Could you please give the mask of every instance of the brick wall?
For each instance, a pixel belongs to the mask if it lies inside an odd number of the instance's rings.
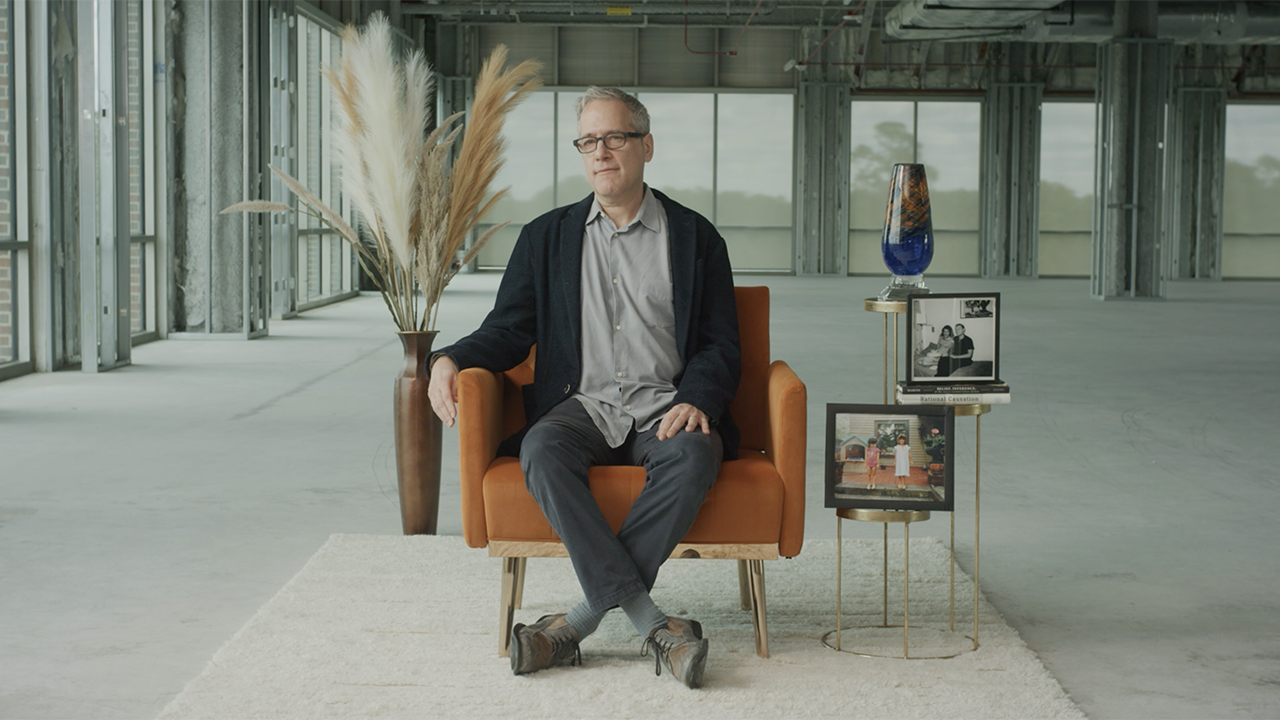
[[[12,154],[13,132],[13,105],[11,21],[12,0],[0,0],[0,241],[11,241],[15,239],[13,223],[14,187],[13,181],[14,163]],[[14,281],[14,253],[10,251],[0,251],[0,364],[15,360],[13,303]]]
[[[126,107],[128,126],[127,140],[129,225],[131,235],[141,235],[145,233],[144,216],[143,114],[142,71],[142,5],[140,0],[129,0],[125,4],[127,30],[126,53]],[[130,305],[131,331],[137,333],[146,329],[145,283],[142,247],[136,243],[130,243]]]

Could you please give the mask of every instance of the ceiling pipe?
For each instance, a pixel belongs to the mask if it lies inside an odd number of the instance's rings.
[[[1044,0],[905,0],[885,15],[886,39],[904,41],[954,41],[991,40],[1033,42],[1107,42],[1115,37],[1113,23],[1116,3],[1097,0],[1070,0],[1048,3]],[[1156,37],[1182,44],[1280,44],[1280,5],[1272,3],[1199,1],[1195,2],[1166,2],[1159,5]]]
[[[464,0],[460,2],[437,2],[429,4],[401,4],[402,15],[458,15],[479,17],[509,15],[528,15],[551,14],[574,17],[581,16],[590,17],[599,16],[622,17],[644,15],[717,15],[724,16],[733,15],[750,16],[771,14],[777,6],[777,2],[759,3],[755,5],[729,5],[723,2],[692,2],[687,6],[677,3],[567,3],[560,0],[552,2],[541,2],[537,0],[527,0],[520,2],[510,2],[478,3],[473,0]],[[799,9],[788,5],[787,9]]]

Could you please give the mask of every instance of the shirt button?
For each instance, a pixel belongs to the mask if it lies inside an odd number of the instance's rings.
[[[568,383],[565,387],[563,392],[567,394],[568,393],[570,392],[571,387]]]
[[[617,279],[616,277],[612,279],[613,284],[618,284],[618,277]]]
[[[615,325],[615,330],[619,331],[621,330],[621,326],[619,325]]]
[[[625,409],[629,411],[632,409],[632,406],[628,404],[628,405],[625,406]]]
[[[623,373],[621,372],[617,372],[615,376],[620,378],[623,377]]]

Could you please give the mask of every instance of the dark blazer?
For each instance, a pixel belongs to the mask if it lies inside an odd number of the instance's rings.
[[[581,376],[581,257],[586,218],[595,197],[591,194],[578,203],[553,210],[525,225],[513,250],[496,297],[495,306],[477,330],[438,353],[450,355],[460,369],[479,367],[498,372],[509,370],[525,360],[533,344],[537,344],[534,382],[523,389],[527,427],[503,443],[500,453],[515,455],[527,428],[578,388]],[[654,190],[667,213],[677,348],[684,367],[674,381],[677,391],[673,404],[687,403],[705,412],[721,433],[726,459],[735,459],[740,435],[727,410],[736,393],[740,376],[740,348],[733,280],[725,241],[707,219]]]

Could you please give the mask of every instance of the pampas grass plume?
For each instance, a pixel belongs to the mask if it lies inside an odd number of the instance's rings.
[[[502,166],[504,145],[501,132],[506,115],[541,84],[536,76],[541,64],[528,60],[506,71],[507,48],[499,44],[485,62],[477,80],[470,116],[465,128],[455,125],[462,112],[443,121],[427,136],[434,96],[433,70],[419,51],[412,52],[403,60],[396,59],[390,25],[385,15],[376,12],[361,30],[349,24],[342,33],[342,57],[338,65],[321,69],[334,92],[339,120],[332,139],[341,168],[342,190],[363,218],[364,239],[348,223],[292,176],[274,167],[270,168],[305,206],[352,245],[360,264],[375,282],[400,331],[433,329],[440,296],[459,267],[458,252],[487,211],[507,193],[504,188],[485,200],[489,187]],[[282,212],[295,210],[287,204],[259,200],[237,203],[222,212]],[[469,263],[494,234],[507,225],[503,223],[486,230],[459,261]],[[415,283],[423,290],[424,308],[419,315]],[[460,142],[457,156],[450,169],[452,150]]]

